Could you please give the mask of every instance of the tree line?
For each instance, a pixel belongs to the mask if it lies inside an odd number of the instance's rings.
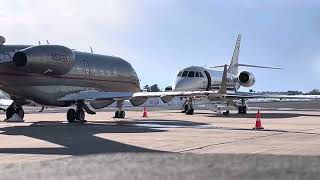
[[[150,92],[160,92],[161,90],[157,84],[156,84],[149,86],[150,85],[146,85],[143,87],[143,91]]]

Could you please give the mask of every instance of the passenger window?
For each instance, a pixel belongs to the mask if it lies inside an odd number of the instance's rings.
[[[200,71],[199,73],[200,77],[204,77],[202,73]]]
[[[183,72],[181,71],[180,71],[177,76],[180,77],[181,77],[181,76]]]
[[[199,77],[199,72],[196,72],[196,77]]]
[[[195,73],[194,71],[189,71],[188,77],[194,77]]]
[[[188,71],[184,71],[182,75],[182,77],[186,77],[188,73]]]

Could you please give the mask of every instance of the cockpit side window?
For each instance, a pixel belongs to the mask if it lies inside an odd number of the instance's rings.
[[[199,72],[200,77],[204,77],[202,73],[203,72]]]
[[[186,77],[188,73],[188,71],[184,71],[182,75],[182,77]]]
[[[181,77],[183,72],[181,71],[180,71],[177,76],[180,77]]]
[[[189,71],[188,76],[189,77],[194,77],[195,76],[195,72],[193,71]]]
[[[196,72],[196,77],[199,77],[199,72]]]

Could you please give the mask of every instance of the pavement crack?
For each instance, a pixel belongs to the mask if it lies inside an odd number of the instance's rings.
[[[237,140],[224,142],[218,143],[210,144],[203,146],[191,148],[179,151],[177,152],[180,153],[187,152],[201,149],[208,148],[208,147],[221,145],[234,143],[239,142],[247,141],[256,139],[261,138],[269,137],[285,134],[285,132],[280,132],[282,133],[277,133],[269,135],[258,136],[256,137],[248,138]]]

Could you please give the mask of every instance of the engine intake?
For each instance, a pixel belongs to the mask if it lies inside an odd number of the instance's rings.
[[[34,73],[48,75],[62,75],[67,73],[71,70],[75,63],[75,56],[72,50],[64,46],[56,45],[39,45],[37,46],[33,46],[19,51],[15,53],[13,57],[13,61],[18,69],[22,71],[30,73]]]
[[[255,83],[255,76],[251,73],[247,71],[244,71],[240,73],[238,78],[238,82],[239,82],[241,86],[248,87],[250,87],[254,85]]]

